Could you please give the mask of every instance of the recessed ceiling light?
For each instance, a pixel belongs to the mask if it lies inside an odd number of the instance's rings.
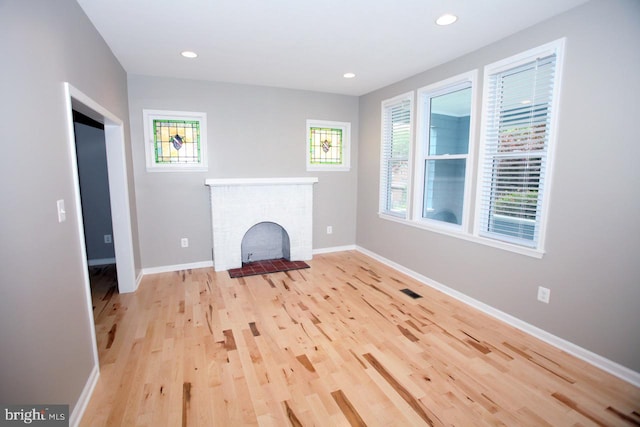
[[[344,78],[350,79],[355,77],[356,76],[355,73],[349,72],[343,75]]]
[[[181,55],[186,58],[190,58],[190,59],[198,57],[198,54],[192,51],[184,51],[180,53],[182,54]]]
[[[439,17],[436,21],[436,25],[444,26],[452,24],[457,21],[458,17],[452,14],[443,14],[443,15]]]

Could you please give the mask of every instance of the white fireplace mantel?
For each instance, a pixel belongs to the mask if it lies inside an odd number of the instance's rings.
[[[250,178],[206,179],[205,183],[210,189],[214,269],[220,271],[242,267],[241,243],[244,235],[253,226],[262,222],[272,222],[281,226],[288,234],[290,241],[290,258],[293,262],[312,259],[312,236],[313,184],[319,181],[317,177],[284,177],[282,178]]]
[[[239,178],[217,179],[205,179],[205,185],[212,187],[221,186],[259,185],[289,185],[312,184],[318,182],[318,177],[288,177],[284,178]]]

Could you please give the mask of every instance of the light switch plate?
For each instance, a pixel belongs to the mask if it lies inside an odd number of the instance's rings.
[[[64,201],[63,199],[59,199],[61,200],[57,200],[57,204],[58,222],[60,223],[66,221],[66,213]]]

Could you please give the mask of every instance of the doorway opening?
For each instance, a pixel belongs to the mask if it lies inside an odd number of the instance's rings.
[[[103,124],[73,109],[74,130],[78,173],[85,244],[94,319],[97,323],[98,317],[111,305],[111,297],[117,293],[118,285],[115,253],[113,245],[113,232],[104,128]]]
[[[77,226],[77,237],[82,256],[80,261],[84,271],[84,287],[88,318],[93,343],[94,371],[97,372],[99,364],[93,306],[91,294],[81,197],[76,135],[75,136],[73,110],[103,125],[106,156],[106,161],[112,228],[112,238],[117,276],[117,288],[119,292],[134,292],[137,286],[135,271],[131,217],[128,189],[129,183],[127,175],[123,121],[86,95],[68,83],[64,83],[65,97],[67,110],[68,150],[75,193],[67,215],[74,218]],[[90,389],[95,386],[96,376]]]

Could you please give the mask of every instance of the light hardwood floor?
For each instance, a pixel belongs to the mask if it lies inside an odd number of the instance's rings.
[[[110,293],[108,284],[94,301],[101,376],[80,425],[87,426],[347,426],[474,425],[539,426],[640,425],[640,389],[618,379],[424,285],[360,253],[353,251],[314,256],[310,269],[230,280],[227,273],[201,269],[146,276],[135,294]],[[406,287],[424,296],[415,300],[399,291]]]

